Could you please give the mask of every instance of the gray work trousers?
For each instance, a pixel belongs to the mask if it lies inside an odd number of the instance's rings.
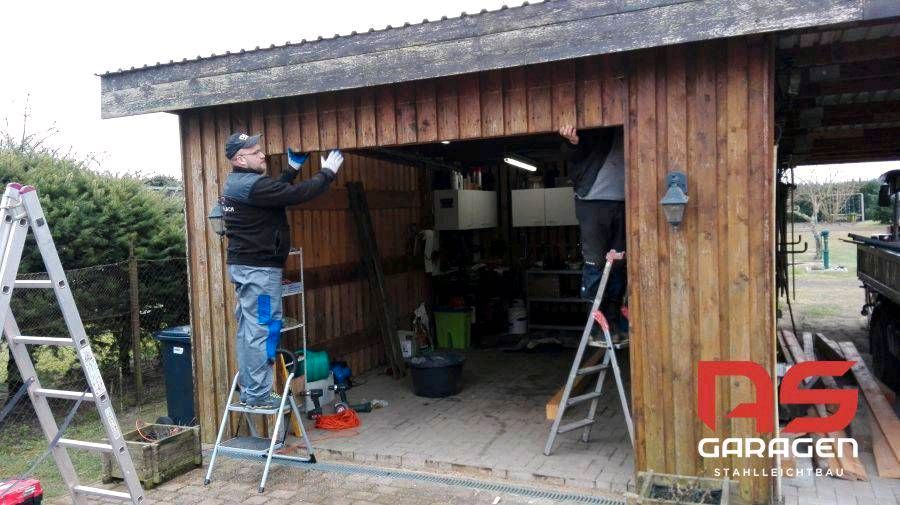
[[[272,390],[274,357],[282,326],[282,279],[283,269],[279,268],[241,265],[228,265],[228,270],[236,292],[237,300],[235,315],[237,323],[236,350],[242,402],[256,403],[268,397]]]

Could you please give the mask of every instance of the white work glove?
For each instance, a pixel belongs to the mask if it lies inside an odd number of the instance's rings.
[[[328,157],[321,157],[321,165],[323,169],[327,169],[331,171],[335,176],[343,163],[343,156],[339,150],[333,150],[329,152]]]

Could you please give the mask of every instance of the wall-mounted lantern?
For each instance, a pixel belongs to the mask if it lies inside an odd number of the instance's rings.
[[[668,222],[674,226],[680,225],[683,220],[684,212],[688,201],[686,181],[686,175],[682,172],[673,171],[668,174],[666,179],[668,188],[664,196],[660,201],[664,213]]]
[[[222,201],[220,197],[220,201],[216,203],[211,210],[208,216],[209,223],[213,231],[220,236],[224,236],[225,232],[225,227],[224,218],[221,205]]]

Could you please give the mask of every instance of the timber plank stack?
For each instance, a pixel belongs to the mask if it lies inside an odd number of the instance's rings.
[[[791,331],[781,330],[778,335],[780,354],[788,365],[810,361],[848,360],[854,362],[852,369],[843,377],[854,381],[860,390],[860,397],[865,399],[870,411],[869,419],[871,435],[871,444],[875,457],[878,476],[882,478],[900,478],[900,422],[892,406],[897,396],[871,373],[852,342],[836,342],[819,333],[804,332],[799,339]],[[868,480],[864,465],[858,458],[845,454],[837,458],[829,458],[819,463],[831,470],[834,476],[848,480]],[[809,388],[821,387],[829,389],[841,389],[835,377],[820,377],[802,385]],[[813,405],[808,410],[810,416],[826,417],[833,413],[835,405]],[[843,438],[848,435],[842,431],[825,434],[808,434],[814,438],[821,437]]]

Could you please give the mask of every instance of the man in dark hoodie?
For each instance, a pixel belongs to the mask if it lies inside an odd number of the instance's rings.
[[[326,191],[342,164],[343,157],[339,151],[332,151],[321,162],[322,170],[308,180],[291,185],[308,156],[288,151],[289,168],[277,180],[264,175],[267,167],[264,153],[259,143],[260,136],[235,133],[226,140],[225,153],[233,168],[226,181],[220,204],[228,237],[227,260],[228,270],[236,291],[237,355],[242,404],[255,408],[277,408],[282,398],[272,391],[273,379],[273,361],[282,326],[282,282],[283,268],[291,247],[291,238],[285,208],[313,199]]]
[[[568,162],[569,176],[574,185],[576,216],[579,223],[584,263],[581,294],[583,298],[591,300],[595,297],[604,266],[606,253],[611,250],[625,251],[625,170],[623,136],[620,129],[598,133],[579,135],[574,126],[564,125],[558,132],[565,139],[561,149]],[[623,263],[618,261],[612,269],[601,309],[615,330],[619,325],[613,324],[618,320],[626,289],[626,278]]]

